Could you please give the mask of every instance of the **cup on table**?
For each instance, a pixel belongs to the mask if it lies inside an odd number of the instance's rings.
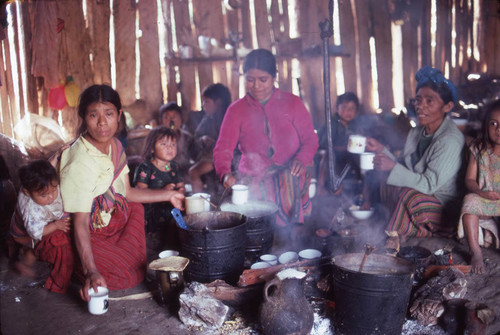
[[[373,152],[365,152],[360,154],[360,166],[361,170],[373,170],[374,168],[374,164],[373,160],[375,156],[375,153]]]
[[[232,203],[239,205],[245,204],[248,200],[248,192],[249,194],[248,186],[240,184],[236,184],[232,186]]]
[[[265,255],[261,255],[260,258],[261,261],[266,262],[272,265],[277,265],[278,262],[277,257],[277,256],[270,254],[263,254]]]
[[[164,250],[160,252],[158,256],[160,258],[166,258],[172,256],[178,256],[179,254],[179,252],[175,250]]]
[[[193,196],[191,196],[185,198],[186,210],[186,214],[188,215],[206,211],[205,210],[205,206],[206,200],[198,196],[197,197]]]
[[[210,202],[211,197],[210,194],[206,193],[196,193],[191,196],[196,197],[198,197],[204,199],[204,211],[210,211],[211,207]]]
[[[361,135],[350,135],[348,140],[347,149],[348,152],[359,154],[364,152],[365,151],[366,143],[366,137],[365,137]]]
[[[88,303],[88,309],[91,314],[96,315],[100,315],[106,313],[108,309],[109,305],[108,299],[109,297],[109,291],[107,288],[100,286],[97,287],[97,292],[95,292],[93,288],[89,288],[88,293],[90,297],[90,301]]]

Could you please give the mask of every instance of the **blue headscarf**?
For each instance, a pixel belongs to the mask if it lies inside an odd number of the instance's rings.
[[[454,104],[457,105],[457,94],[456,89],[452,82],[445,78],[440,70],[433,68],[429,66],[424,66],[416,72],[415,78],[417,82],[417,90],[422,86],[430,81],[436,84],[436,85],[440,85],[444,84],[448,88],[451,93]]]

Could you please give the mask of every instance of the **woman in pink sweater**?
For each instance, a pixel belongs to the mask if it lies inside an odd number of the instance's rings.
[[[248,53],[243,65],[247,94],[232,104],[227,110],[214,151],[214,166],[225,187],[229,187],[237,182],[250,185],[250,198],[271,201],[279,205],[277,224],[283,227],[301,225],[304,221],[304,215],[310,214],[311,208],[307,190],[310,182],[310,176],[306,169],[311,163],[318,147],[318,139],[314,131],[311,117],[299,97],[274,87],[277,71],[275,58],[269,50],[258,49]],[[234,176],[231,170],[231,163],[236,145],[242,153],[237,172]]]

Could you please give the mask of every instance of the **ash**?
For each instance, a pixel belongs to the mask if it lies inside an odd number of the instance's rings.
[[[257,323],[245,321],[241,316],[237,316],[233,321],[226,321],[223,327],[221,327],[215,330],[201,329],[197,329],[200,334],[211,335],[229,334],[232,335],[261,335],[260,328]],[[419,323],[415,320],[411,320],[407,319],[403,325],[403,327],[401,335],[426,335],[430,334],[437,335],[446,335],[446,332],[441,328],[437,326],[425,326]],[[326,317],[320,313],[314,312],[314,322],[311,330],[310,335],[334,335],[336,334],[331,321],[329,317]],[[190,329],[195,331],[196,334],[196,329]]]
[[[313,327],[310,333],[310,335],[330,335],[334,334],[333,330],[332,329],[330,319],[322,316],[317,313],[314,313],[314,320]]]
[[[425,326],[419,323],[415,320],[406,320],[403,326],[401,335],[426,335],[430,334],[437,335],[446,335],[446,332],[438,326]],[[314,312],[314,323],[310,335],[335,335],[330,319],[322,316]]]
[[[402,335],[426,335],[430,334],[437,335],[446,335],[446,332],[441,328],[437,326],[425,326],[419,323],[415,320],[406,320],[406,321],[403,326],[402,333]]]

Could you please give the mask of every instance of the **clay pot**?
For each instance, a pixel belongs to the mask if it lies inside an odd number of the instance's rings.
[[[304,334],[309,334],[312,328],[314,319],[313,311],[304,294],[304,289],[305,273],[294,269],[287,269],[279,272],[274,279],[266,283],[264,290],[264,301],[261,306],[260,311],[260,320],[263,334],[267,335]]]

